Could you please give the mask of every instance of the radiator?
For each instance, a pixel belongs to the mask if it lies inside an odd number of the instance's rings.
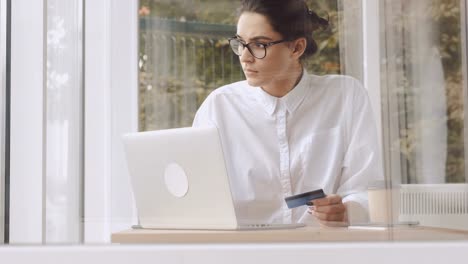
[[[437,227],[463,229],[468,230],[468,184],[402,184],[400,191],[400,210],[399,221],[403,222],[408,221],[418,221],[420,225]]]

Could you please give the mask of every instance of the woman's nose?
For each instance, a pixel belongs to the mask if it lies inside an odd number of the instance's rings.
[[[242,49],[241,53],[239,57],[240,57],[240,61],[243,62],[251,62],[255,59],[254,58],[250,51],[245,47],[243,48],[245,49]]]

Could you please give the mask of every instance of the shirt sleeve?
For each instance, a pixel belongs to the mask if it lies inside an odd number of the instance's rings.
[[[215,126],[216,126],[215,121],[214,115],[213,96],[211,93],[205,100],[199,108],[196,113],[191,127]]]
[[[340,182],[337,193],[343,197],[343,202],[353,201],[361,205],[366,212],[368,211],[367,189],[370,182],[377,180],[382,179],[383,175],[380,146],[378,139],[377,129],[373,112],[366,90],[358,81],[353,79],[352,92],[348,105],[349,112],[347,128],[348,132],[347,139],[348,145],[345,154]]]

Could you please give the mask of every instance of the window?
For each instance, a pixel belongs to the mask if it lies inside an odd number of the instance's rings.
[[[178,127],[191,126],[196,111],[208,94],[213,90],[223,85],[245,79],[237,56],[233,54],[229,47],[227,39],[235,34],[236,12],[239,3],[235,1],[217,1],[211,0],[199,1],[167,0],[163,1],[141,0],[139,9],[139,130],[143,131]],[[334,73],[341,73],[342,69],[340,54],[344,53],[343,46],[340,53],[340,37],[346,37],[339,34],[340,19],[344,18],[344,12],[338,13],[338,1],[308,1],[309,7],[317,11],[319,15],[330,18],[331,25],[329,29],[318,33],[316,37],[320,50],[319,55],[312,57],[307,63],[307,70],[317,74]]]
[[[466,183],[465,168],[465,123],[466,79],[465,0],[399,1],[388,0],[379,3],[380,12],[368,12],[373,6],[367,1],[308,1],[309,6],[323,16],[329,15],[332,27],[316,36],[321,51],[307,62],[308,71],[317,74],[349,74],[359,79],[367,85],[378,121],[382,118],[382,138],[386,169],[385,176],[405,192],[414,187],[410,184],[444,184],[430,189],[453,193],[462,190],[463,195],[468,195],[467,187],[458,185],[451,190],[449,183]],[[224,84],[243,79],[237,59],[228,49],[226,39],[235,32],[236,4],[230,1],[148,1],[140,1],[139,12],[140,27],[139,68],[139,131],[190,126],[196,110],[209,92]],[[363,15],[377,17],[373,21],[381,27],[380,46],[374,45],[379,36],[361,30],[373,25],[362,25]],[[372,56],[381,59],[381,65],[366,64]],[[380,75],[368,76],[377,65],[381,67]],[[374,77],[380,85],[372,86],[368,81]],[[411,198],[409,202],[417,202],[417,198]],[[363,64],[365,57],[369,59]]]
[[[123,132],[151,130],[191,125],[195,111],[213,89],[244,78],[236,56],[228,49],[226,40],[235,32],[236,2],[225,0],[139,0],[138,9],[136,1],[86,1],[77,0],[12,1],[12,18],[16,21],[12,37],[14,61],[12,68],[12,118],[16,122],[11,128],[11,166],[14,174],[11,191],[13,242],[30,243],[83,242],[83,230],[95,242],[109,242],[109,233],[128,228],[132,212],[131,194],[120,137]],[[373,67],[381,66],[382,89],[368,86],[369,93],[382,92],[383,141],[386,158],[386,174],[399,184],[437,183],[448,186],[452,183],[466,187],[465,126],[467,70],[466,63],[466,0],[403,1],[388,0],[380,1],[381,13],[362,10],[363,4],[376,1],[334,1],[309,1],[309,6],[324,17],[330,16],[331,27],[316,36],[321,51],[307,63],[308,71],[317,74],[349,74],[363,81]],[[4,172],[5,76],[5,0],[0,0],[0,170]],[[362,65],[368,39],[381,40],[382,65]],[[381,19],[382,36],[364,35],[363,15]],[[443,213],[466,211],[466,205],[449,206]],[[89,23],[86,27],[86,61],[83,52],[83,22]],[[85,231],[81,225],[83,210],[91,210],[85,217]],[[86,71],[86,94],[83,89],[82,70]],[[0,189],[0,215],[4,191]],[[83,193],[83,173],[87,184]],[[409,212],[409,220],[413,220],[414,212]],[[139,34],[132,35],[138,27]]]
[[[382,94],[386,164],[386,175],[393,181],[393,185],[401,188],[398,205],[401,221],[416,221],[423,225],[453,228],[468,229],[468,188],[466,172],[467,147],[466,142],[467,109],[466,26],[466,0],[403,1],[385,0],[382,6],[382,21],[385,28],[382,39],[384,50],[382,80]]]

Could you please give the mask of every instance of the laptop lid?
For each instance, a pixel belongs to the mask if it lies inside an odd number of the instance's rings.
[[[183,229],[237,229],[236,217],[220,141],[216,127],[209,127],[195,128],[189,127],[156,131],[132,133],[123,136],[124,147],[140,224],[144,228]]]

